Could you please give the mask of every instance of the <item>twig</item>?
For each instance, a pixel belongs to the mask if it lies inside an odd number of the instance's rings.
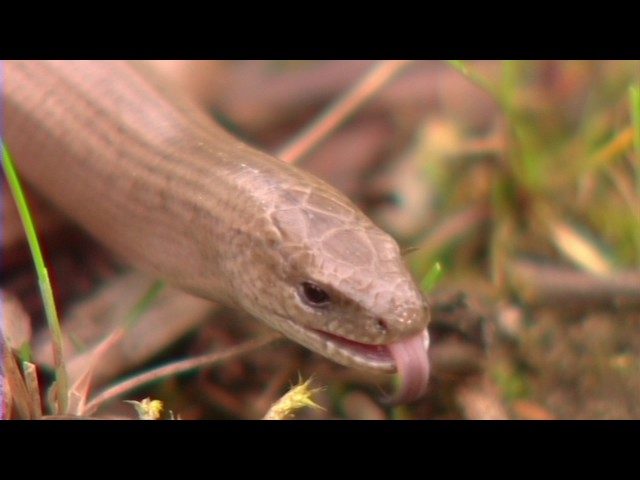
[[[250,352],[270,343],[282,337],[280,333],[272,332],[264,336],[251,340],[239,345],[232,347],[221,352],[216,352],[189,359],[184,360],[160,367],[117,384],[109,388],[98,395],[86,405],[83,415],[90,415],[102,404],[128,391],[138,387],[144,384],[158,379],[175,375],[191,370],[210,365]]]
[[[394,61],[384,61],[374,66],[363,78],[360,82],[338,99],[321,115],[298,135],[280,150],[277,156],[286,162],[293,163],[308,153],[324,138],[350,115],[365,103],[385,85],[390,79],[411,62],[407,60],[398,60]]]
[[[583,310],[597,308],[620,310],[640,308],[640,272],[633,271],[616,272],[602,276],[556,266],[542,265],[532,261],[518,260],[512,262],[509,269],[509,276],[511,284],[518,294],[528,303],[540,306],[549,306]]]

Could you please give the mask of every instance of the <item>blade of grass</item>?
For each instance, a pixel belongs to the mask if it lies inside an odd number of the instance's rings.
[[[437,284],[441,279],[443,275],[443,270],[440,262],[435,262],[431,269],[429,271],[424,277],[421,282],[421,289],[425,292],[430,292],[434,289]]]
[[[605,276],[613,272],[614,269],[604,253],[598,248],[596,243],[586,235],[568,223],[560,219],[554,218],[547,218],[551,238],[558,249],[564,256],[584,270],[597,275]]]
[[[0,145],[2,149],[2,164],[11,191],[16,203],[27,237],[28,242],[36,269],[39,286],[43,299],[47,321],[52,337],[52,344],[57,390],[57,398],[56,413],[66,415],[68,403],[68,379],[62,351],[62,334],[50,281],[48,273],[40,247],[33,220],[31,216],[27,201],[12,158],[8,149],[1,138]]]
[[[631,121],[633,125],[634,136],[633,137],[633,142],[636,153],[636,159],[640,162],[640,83],[637,85],[633,85],[629,90],[629,95],[631,102]],[[638,176],[638,189],[639,187],[638,193],[640,193],[640,176]],[[640,174],[640,169],[636,173]]]
[[[462,75],[467,78],[481,88],[491,95],[497,100],[500,101],[500,97],[494,90],[492,86],[488,83],[484,77],[478,74],[473,70],[469,69],[465,61],[459,60],[446,60],[446,63],[457,71]]]
[[[634,145],[635,161],[634,165],[635,171],[635,180],[637,197],[640,197],[640,81],[639,83],[630,87],[631,116],[634,134]],[[637,258],[640,258],[640,229],[636,229],[635,239],[637,252],[638,253]]]
[[[637,132],[634,132],[635,128],[631,127],[627,127],[614,136],[606,145],[596,152],[587,164],[586,170],[591,170],[592,168],[607,167],[616,159],[627,153],[633,146],[636,141],[634,138],[638,136]]]
[[[131,329],[136,323],[155,301],[166,285],[163,281],[154,281],[147,291],[136,304],[127,316],[123,325],[124,329]]]
[[[630,87],[631,116],[634,134],[634,146],[636,162],[636,187],[638,195],[640,196],[640,168],[637,167],[640,162],[640,84]]]

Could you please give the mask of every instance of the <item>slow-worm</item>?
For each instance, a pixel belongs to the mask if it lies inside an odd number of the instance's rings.
[[[20,172],[32,186],[109,248],[145,270],[192,293],[242,309],[301,344],[343,365],[389,373],[398,372],[402,378],[398,401],[410,401],[424,393],[429,373],[427,324],[430,310],[403,262],[396,241],[373,224],[349,199],[328,184],[301,170],[240,142],[221,128],[209,115],[143,63],[108,61],[6,61],[4,88],[4,137]]]

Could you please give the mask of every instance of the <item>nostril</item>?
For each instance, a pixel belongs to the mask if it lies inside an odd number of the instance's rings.
[[[378,318],[375,320],[375,324],[377,329],[380,333],[386,334],[388,330],[388,326],[387,323],[384,319]]]

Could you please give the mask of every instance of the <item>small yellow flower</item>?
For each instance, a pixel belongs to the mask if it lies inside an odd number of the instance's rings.
[[[164,408],[163,402],[159,400],[151,400],[150,398],[146,398],[141,401],[143,402],[131,401],[126,401],[124,402],[132,404],[138,413],[139,419],[144,420],[158,420]]]
[[[273,404],[267,413],[263,418],[265,420],[281,420],[293,417],[296,410],[306,407],[324,409],[312,401],[311,396],[323,389],[317,388],[313,389],[309,388],[313,378],[309,378],[308,380],[293,387],[277,401]]]

